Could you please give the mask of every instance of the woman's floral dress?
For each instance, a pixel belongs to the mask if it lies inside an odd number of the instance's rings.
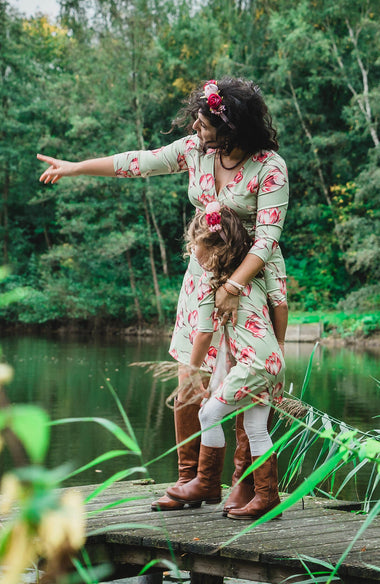
[[[205,154],[201,149],[196,135],[187,136],[159,149],[148,151],[131,151],[114,155],[114,168],[117,176],[126,178],[143,177],[174,173],[187,172],[189,178],[188,193],[190,202],[198,209],[203,210],[208,203],[215,200],[235,210],[252,237],[253,243],[249,253],[255,254],[265,262],[264,276],[265,280],[261,282],[272,306],[278,304],[286,299],[286,277],[284,261],[278,244],[287,210],[289,193],[287,171],[284,160],[274,151],[267,151],[251,157],[236,173],[234,179],[217,194],[215,186],[214,166],[216,151],[211,149]],[[192,347],[192,342],[198,329],[198,295],[202,293],[199,285],[203,270],[192,254],[184,277],[178,303],[176,322],[169,351],[172,356],[181,363],[189,364]],[[203,367],[211,372],[215,363],[220,335],[214,335],[213,344],[210,348]],[[253,285],[252,294],[259,294],[257,285]],[[269,330],[271,326],[270,321],[265,321],[265,331]],[[218,322],[214,319],[213,326],[216,331]],[[261,337],[255,335],[255,343]]]

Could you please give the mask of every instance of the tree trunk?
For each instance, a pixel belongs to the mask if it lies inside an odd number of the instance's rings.
[[[154,259],[154,253],[151,232],[150,219],[146,193],[144,191],[143,196],[143,201],[145,214],[148,233],[148,240],[149,258],[151,266],[152,275],[155,293],[157,305],[157,309],[159,321],[161,325],[163,322],[163,314],[161,305],[160,292],[157,275]]]
[[[143,316],[139,302],[137,290],[135,277],[132,263],[131,258],[130,252],[128,249],[126,252],[127,263],[129,271],[130,283],[134,299],[134,303],[136,311],[138,324],[139,329],[143,326]]]
[[[9,230],[8,207],[9,195],[10,181],[7,163],[5,166],[3,192],[2,211],[1,215],[2,215],[3,241],[3,257],[2,261],[4,265],[8,264],[9,258]]]

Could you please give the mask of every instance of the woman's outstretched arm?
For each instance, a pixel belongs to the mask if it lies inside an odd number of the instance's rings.
[[[117,176],[115,174],[113,159],[113,156],[87,160],[79,162],[71,162],[64,160],[58,159],[40,154],[37,154],[37,158],[43,162],[46,162],[49,166],[41,175],[39,180],[46,184],[50,183],[55,184],[61,177],[68,176],[74,176],[85,175],[111,177]]]

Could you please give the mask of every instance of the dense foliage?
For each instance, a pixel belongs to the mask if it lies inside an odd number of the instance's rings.
[[[380,32],[379,3],[374,0],[316,0],[223,0],[195,3],[185,0],[62,0],[59,23],[51,23],[42,14],[26,19],[12,9],[5,0],[0,0],[0,69],[1,81],[0,202],[1,264],[12,266],[12,274],[2,285],[3,290],[28,285],[29,293],[18,303],[0,310],[2,319],[32,323],[70,320],[132,324],[172,321],[184,266],[181,253],[183,229],[193,210],[187,200],[186,175],[153,178],[149,180],[119,180],[79,177],[45,187],[37,181],[44,166],[35,159],[36,151],[76,161],[131,149],[157,147],[179,136],[178,131],[165,135],[189,90],[201,80],[226,74],[251,78],[260,84],[278,129],[282,155],[288,164],[291,189],[291,202],[281,242],[287,263],[290,307],[310,311],[333,308],[339,301],[341,310],[372,310],[379,306],[380,184],[378,123],[380,111]]]

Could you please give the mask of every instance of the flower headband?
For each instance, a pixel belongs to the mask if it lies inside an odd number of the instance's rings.
[[[228,119],[225,113],[224,113],[226,109],[222,102],[223,98],[220,96],[219,91],[216,80],[210,80],[205,83],[203,87],[204,91],[204,95],[201,97],[206,99],[212,113],[221,117],[221,118],[231,129],[235,129],[235,127]]]
[[[219,202],[215,201],[207,204],[205,210],[206,214],[205,216],[206,222],[211,232],[219,232],[219,234],[225,243],[227,243],[227,239],[221,225],[221,212],[220,214],[221,207]]]

